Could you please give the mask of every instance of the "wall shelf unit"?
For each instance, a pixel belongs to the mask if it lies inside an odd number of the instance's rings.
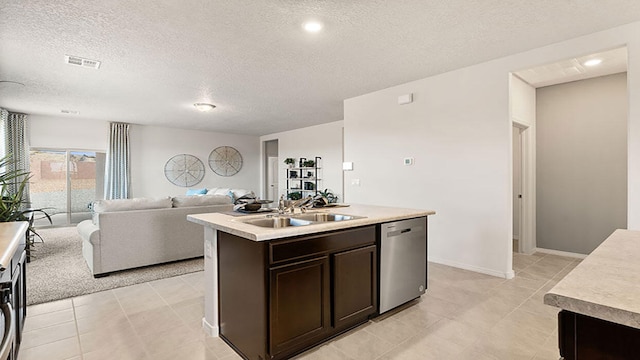
[[[291,167],[286,169],[286,194],[287,199],[296,200],[310,195],[313,196],[317,194],[319,186],[322,180],[321,170],[322,170],[320,162],[321,158],[316,156],[313,160],[313,166],[308,166],[308,162],[311,161],[301,157],[297,167]],[[299,193],[299,197],[291,194]]]

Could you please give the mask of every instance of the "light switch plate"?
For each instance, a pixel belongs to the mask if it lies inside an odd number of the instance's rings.
[[[346,171],[352,171],[353,169],[353,162],[343,162],[343,170]]]
[[[414,161],[414,158],[410,157],[406,158],[404,158],[404,164],[405,166],[409,166],[413,165]]]
[[[398,97],[398,104],[401,105],[408,104],[413,102],[413,94],[411,93],[403,95],[402,95]]]

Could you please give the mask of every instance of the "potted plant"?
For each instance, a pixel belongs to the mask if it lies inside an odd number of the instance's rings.
[[[42,239],[33,226],[34,217],[37,213],[43,215],[51,224],[52,221],[49,215],[42,209],[34,209],[28,208],[23,198],[24,193],[29,180],[31,177],[30,172],[18,169],[0,171],[0,222],[26,221],[30,223],[26,233],[27,239],[27,254],[30,258],[30,247],[35,239],[35,237]],[[14,162],[11,158],[11,154],[0,159],[0,169],[11,169]]]
[[[290,169],[291,168],[293,167],[295,163],[295,159],[293,158],[286,158],[284,161],[284,163],[288,165]]]
[[[302,193],[300,192],[292,192],[287,195],[287,198],[291,200],[300,200],[302,197]]]
[[[304,162],[304,167],[314,167],[315,165],[315,161],[313,160],[308,160]]]
[[[328,203],[337,203],[338,199],[338,196],[334,194],[331,190],[327,189],[322,190],[324,191],[320,191],[317,193],[327,199]]]

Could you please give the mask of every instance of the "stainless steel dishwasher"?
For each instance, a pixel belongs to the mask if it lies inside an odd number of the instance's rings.
[[[427,282],[427,217],[419,218],[381,224],[380,251],[380,299],[379,312],[383,313],[420,296],[425,293]]]

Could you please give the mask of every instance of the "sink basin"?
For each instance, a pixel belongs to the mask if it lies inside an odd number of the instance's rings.
[[[269,218],[263,218],[244,221],[245,223],[257,226],[269,228],[280,228],[294,226],[302,226],[311,224],[312,222],[308,220],[295,218],[285,217],[273,217]]]
[[[312,213],[308,214],[293,215],[295,219],[317,222],[332,222],[349,220],[362,218],[363,217],[355,216],[338,214],[326,213]]]

